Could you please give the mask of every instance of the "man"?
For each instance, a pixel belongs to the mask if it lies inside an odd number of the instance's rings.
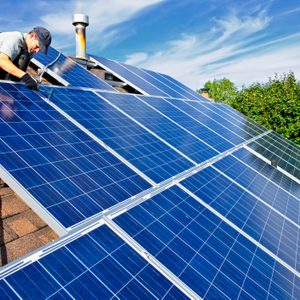
[[[36,80],[26,73],[26,69],[33,54],[39,51],[47,54],[48,48],[51,43],[51,35],[49,31],[42,27],[36,27],[28,33],[14,32],[4,32],[0,33],[0,79],[12,80],[17,81],[22,80],[29,89],[37,90],[38,86]]]

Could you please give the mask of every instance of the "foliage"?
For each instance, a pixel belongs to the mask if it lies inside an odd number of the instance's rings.
[[[294,73],[290,71],[290,73],[279,76],[276,74],[273,79],[270,78],[268,82],[264,84],[258,83],[253,83],[250,87],[242,89],[235,98],[228,102],[229,105],[256,121],[265,127],[274,130],[288,139],[300,145],[300,82],[297,82]]]
[[[209,89],[209,97],[213,99],[217,102],[223,102],[225,103],[232,100],[236,97],[237,93],[237,89],[234,84],[228,79],[225,78],[221,79],[214,79],[213,82],[209,81],[205,83],[204,87]]]
[[[300,82],[296,80],[295,76],[293,72],[281,75],[276,74],[274,78],[270,78],[267,83],[254,83],[248,87],[243,87],[239,92],[232,82],[225,78],[218,80],[210,81],[206,82],[204,86],[210,89],[209,96],[218,102],[222,102],[228,104],[242,113],[269,129],[273,130],[300,146]]]

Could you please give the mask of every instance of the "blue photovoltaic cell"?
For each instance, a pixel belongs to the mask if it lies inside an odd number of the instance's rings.
[[[209,110],[217,113],[222,116],[227,120],[233,124],[239,125],[246,125],[247,129],[247,131],[253,135],[256,135],[265,131],[267,130],[262,126],[231,107],[228,105],[219,103],[215,104],[207,103],[202,102],[201,109],[204,107]],[[188,102],[192,105],[196,108],[200,106],[196,105],[198,104],[193,102],[194,103]]]
[[[300,179],[300,148],[296,145],[285,139],[275,132],[271,132],[271,133],[257,140],[249,145],[249,147],[268,159],[298,179]]]
[[[72,299],[110,299],[114,297],[117,299],[164,299],[187,299],[187,297],[162,275],[148,263],[106,226],[104,225],[99,228],[42,258],[38,261],[24,268],[9,276],[0,282],[0,289],[8,282],[21,299]],[[10,290],[4,292],[9,296]]]
[[[277,185],[264,176],[255,171],[256,170],[251,169],[252,165],[249,166],[242,163],[242,162],[230,155],[215,163],[213,166],[245,188],[248,191],[255,195],[266,203],[270,205],[291,220],[297,224],[300,224],[300,198],[295,197],[289,193],[281,187]]]
[[[157,73],[159,77],[160,76],[161,76],[173,84],[172,89],[174,86],[174,90],[177,87],[179,87],[179,90],[178,90],[182,95],[184,90],[187,93],[183,95],[186,96],[187,99],[195,100],[199,100],[205,102],[206,102],[210,101],[198,93],[189,88],[173,78],[171,76],[159,73]]]
[[[196,162],[199,163],[203,162],[219,153],[214,150],[214,149],[189,133],[167,118],[144,103],[136,97],[131,95],[107,93],[98,93],[103,97],[124,111],[136,120],[156,134],[162,139],[166,141],[174,147]]]
[[[217,211],[273,253],[283,260],[293,268],[300,271],[300,262],[297,256],[298,250],[300,232],[299,227],[273,209],[269,207],[263,202],[259,200],[220,173],[212,167],[209,167],[182,181],[182,185],[184,186]],[[269,204],[275,202],[272,197],[279,201],[281,199],[276,199],[274,194],[270,190],[269,195]],[[292,206],[294,202],[290,201]],[[286,197],[281,189],[282,194]]]
[[[162,91],[168,96],[178,98],[183,98],[183,96],[176,91],[171,88],[170,87],[154,77],[149,73],[142,69],[137,68],[137,67],[126,64],[122,64],[122,66],[123,66],[133,73],[139,76],[148,82],[153,85],[161,91]],[[154,95],[156,94],[152,94],[150,95]]]
[[[154,72],[149,70],[143,69],[130,65],[114,61],[104,58],[92,55],[91,55],[93,59],[99,62],[104,68],[108,69],[112,72],[117,76],[121,76],[125,80],[131,83],[148,94],[152,96],[167,96],[175,98],[180,98],[195,99],[199,100],[208,101],[207,99],[168,76]]]
[[[168,86],[172,91],[176,91],[176,94],[170,92],[168,93],[170,97],[179,98],[181,98],[205,101],[207,102],[208,100],[199,94],[194,92],[189,89],[186,89],[186,87],[183,88],[178,85],[175,84],[169,80],[161,74],[153,71],[142,69],[143,71],[147,73],[158,81],[164,84],[164,86]]]
[[[140,96],[140,100],[141,99],[158,110],[196,136],[205,142],[218,151],[222,152],[227,150],[244,141],[243,139],[227,129],[227,128],[221,126],[213,120],[208,117],[208,116],[198,112],[195,109],[195,112],[191,112],[193,108],[189,106],[182,101],[178,101],[174,99],[170,99],[170,102],[159,98]],[[191,111],[189,111],[189,115],[181,110],[182,105],[186,105]],[[177,103],[181,103],[177,106],[181,108],[180,109],[173,105],[172,104],[176,105]]]
[[[273,166],[265,162],[261,159],[255,155],[243,148],[242,148],[232,154],[236,157],[248,165],[253,169],[254,169],[262,175],[275,183],[293,195],[300,200],[300,185],[296,182]]]
[[[93,58],[104,67],[117,75],[121,76],[124,80],[129,82],[133,84],[136,88],[140,89],[147,93],[151,95],[162,96],[167,96],[169,95],[165,93],[154,86],[139,76],[131,72],[131,71],[127,69],[119,63],[108,59],[92,55]]]
[[[0,288],[1,298],[4,299],[14,300],[15,299],[19,299],[19,298],[14,292],[4,281],[0,281]]]
[[[59,58],[54,64],[49,66],[47,69],[49,69],[65,80],[71,85],[73,86],[88,87],[92,88],[113,91],[115,90],[105,82],[91,73],[75,62],[69,58],[62,54],[61,53]],[[58,57],[59,53],[55,48],[49,47],[47,56],[42,53],[36,53],[33,57],[45,66],[53,61]]]
[[[2,148],[0,155],[0,164],[36,199],[60,222],[66,227],[73,225],[107,208],[143,191],[152,186],[143,179],[54,109],[37,95],[22,85],[1,83],[0,88],[0,136]]]
[[[115,222],[180,279],[202,297],[206,299],[248,299],[252,297],[256,299],[290,299],[299,297],[299,278],[223,221],[179,188],[175,186],[155,196],[116,218]]]
[[[181,155],[147,131],[92,92],[66,89],[56,89],[52,97],[52,101],[83,126],[121,155],[146,175],[156,182],[160,182],[189,169],[194,165]]]
[[[218,105],[208,105],[202,102],[197,102],[173,100],[171,103],[175,106],[184,111],[193,117],[202,121],[206,125],[217,132],[225,138],[230,141],[236,145],[244,141],[252,138],[266,131],[266,130],[262,128],[258,129],[254,127],[253,122],[246,118],[238,122],[229,118],[227,114],[217,109]]]

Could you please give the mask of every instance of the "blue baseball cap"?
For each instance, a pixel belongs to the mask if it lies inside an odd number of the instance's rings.
[[[37,27],[33,28],[33,33],[34,31],[37,35],[39,39],[39,45],[40,51],[46,54],[47,54],[48,48],[51,43],[51,35],[49,31],[46,28],[42,27]]]

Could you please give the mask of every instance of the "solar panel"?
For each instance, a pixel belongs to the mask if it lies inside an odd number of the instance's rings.
[[[300,198],[300,185],[285,174],[281,172],[276,168],[267,163],[255,155],[251,153],[245,149],[241,149],[235,152],[234,156],[244,163],[250,166],[259,173],[263,176],[267,178],[293,195],[298,198]]]
[[[179,97],[173,93],[168,94],[172,97],[182,98],[195,100],[199,100],[203,102],[210,102],[206,98],[197,93],[186,86],[178,82],[178,81],[171,77],[160,73],[149,70],[142,69],[142,70],[161,82],[166,86],[167,86],[173,90],[177,91],[177,95],[179,92],[180,96],[181,97]]]
[[[134,74],[135,74],[151,84],[168,96],[171,97],[180,98],[184,98],[184,96],[177,92],[176,89],[173,89],[166,84],[161,81],[153,76],[145,70],[126,64],[123,63],[122,66]]]
[[[208,100],[183,85],[179,86],[177,81],[169,77],[163,75],[155,72],[139,68],[127,64],[121,63],[97,56],[92,55],[91,58],[96,62],[104,68],[112,72],[115,76],[120,77],[125,81],[129,83],[144,94],[155,96],[164,96],[176,98],[180,98],[195,99],[201,100],[208,101]]]
[[[0,83],[0,176],[63,237],[44,247],[0,269],[0,287],[3,297],[14,299],[65,298],[130,298],[180,299],[201,297],[207,299],[300,299],[299,223],[300,219],[300,188],[299,184],[300,148],[250,120],[227,105],[210,103],[201,96],[169,76],[100,58],[103,67],[111,68],[116,75],[145,95],[121,94],[68,58],[61,56],[53,66],[49,66],[49,74],[74,87],[53,87],[41,86],[38,92],[29,91],[23,84]],[[37,65],[44,66],[54,60],[59,53],[51,47],[49,56],[37,56]]]
[[[257,126],[257,124],[252,121],[244,116],[244,118],[239,118],[236,112],[234,115],[233,111],[231,114],[226,113],[221,105],[207,105],[206,103],[192,102],[186,101],[185,103],[189,105],[182,104],[182,101],[173,101],[172,104],[178,106],[185,111],[191,114],[195,114],[195,117],[200,117],[204,115],[208,117],[215,123],[218,128],[222,131],[224,127],[228,129],[229,133],[232,132],[237,135],[241,137],[242,139],[247,140],[264,132],[267,130],[261,126]],[[194,110],[190,108],[191,105],[194,109]]]
[[[205,169],[183,181],[181,184],[242,230],[255,240],[260,243],[297,271],[299,271],[300,265],[297,260],[298,242],[294,237],[299,235],[299,200],[289,196],[283,189],[271,190],[276,187],[266,180],[257,175],[251,178],[251,185],[245,189],[216,169],[223,161]],[[287,206],[291,209],[298,209],[294,214],[285,212]],[[241,176],[239,182],[246,177]],[[294,215],[297,220],[297,222],[294,221]],[[227,162],[228,158],[222,159]],[[256,181],[252,185],[252,180]]]
[[[97,213],[152,186],[94,140],[34,93],[22,85],[15,85],[0,83],[0,94],[5,97],[1,104],[0,129],[1,144],[3,148],[0,154],[0,163],[11,176],[26,190],[25,194],[30,193],[31,197],[35,199],[65,227],[69,227]]]
[[[204,113],[201,106],[201,103],[198,102],[199,105],[197,110],[184,101],[172,99],[168,100],[169,99],[163,100],[158,98],[148,97],[139,97],[144,101],[155,108],[160,111],[171,119],[179,124],[193,134],[201,139],[220,152],[225,151],[255,136],[255,135],[248,134],[246,124],[237,126],[228,122],[219,115],[219,118],[215,117],[208,111]],[[257,132],[256,135],[257,135],[263,132]]]
[[[158,138],[137,124],[132,120],[104,101],[94,93],[86,91],[61,89],[56,89],[52,97],[52,101],[59,107],[92,133],[125,158],[137,168],[154,181],[158,183],[190,168],[194,165],[184,157]],[[114,96],[118,96],[118,94],[108,94]],[[129,95],[127,97],[134,97]]]
[[[159,299],[165,298],[174,299],[187,299],[187,297],[144,259],[140,256],[105,225],[83,236],[40,259],[36,262],[7,277],[0,282],[0,288],[4,290],[4,295],[14,298],[19,297],[23,299],[63,299],[69,298],[82,299],[89,299],[93,298],[110,299],[114,297],[120,298]],[[10,287],[8,289],[7,282]]]
[[[125,95],[109,93],[98,93],[103,97],[116,106],[128,114],[133,118],[152,131],[161,138],[166,141],[185,155],[197,163],[201,163],[214,156],[218,153],[205,142],[201,140],[184,129],[141,101],[137,97],[130,95]]]
[[[67,85],[86,87],[95,88],[105,90],[114,91],[114,89],[105,82],[88,71],[83,67],[60,52],[53,48],[49,47],[47,56],[41,53],[35,53],[33,62],[39,64],[41,68],[47,66],[46,71],[47,73],[50,69],[51,75],[55,76],[60,82],[59,78],[62,78]],[[55,63],[52,62],[55,61]]]
[[[131,84],[134,88],[143,93],[147,93],[152,95],[163,96],[168,96],[164,92],[156,88],[156,87],[149,83],[139,76],[133,73],[128,70],[123,66],[115,61],[109,60],[105,58],[97,57],[93,56],[92,58],[103,67],[122,79],[122,80]]]
[[[296,285],[297,280],[295,274],[271,256],[266,253],[257,245],[249,240],[242,234],[202,205],[178,187],[174,186],[131,210],[119,216],[114,220],[117,224],[169,269],[200,296],[206,299],[217,299],[258,298],[262,299],[271,298],[293,298],[299,291]]]
[[[256,141],[249,145],[249,147],[273,163],[289,173],[299,180],[300,180],[300,148],[293,144],[294,143],[289,142],[274,132]]]
[[[173,84],[174,88],[176,88],[180,90],[181,94],[184,92],[187,99],[191,99],[198,100],[206,102],[208,101],[207,99],[194,91],[188,87],[184,85],[172,77],[168,75],[164,74],[158,73],[158,75],[164,77],[165,79]]]

